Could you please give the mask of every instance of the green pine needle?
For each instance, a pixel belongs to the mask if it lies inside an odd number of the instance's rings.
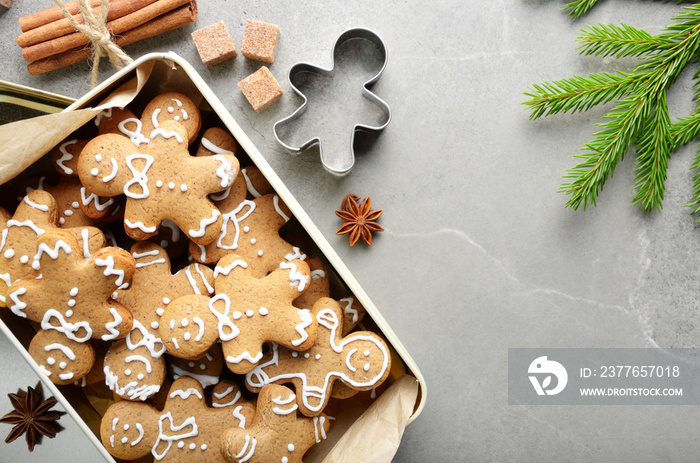
[[[563,10],[568,10],[570,19],[576,19],[589,11],[599,0],[575,0],[563,6]]]
[[[531,85],[525,94],[529,99],[523,103],[530,111],[530,118],[535,119],[554,114],[584,111],[601,104],[614,103],[613,109],[605,114],[593,138],[576,157],[581,161],[566,173],[560,191],[570,196],[566,205],[575,209],[594,205],[607,180],[612,177],[616,166],[633,146],[636,152],[635,193],[632,203],[646,211],[661,210],[664,197],[668,163],[671,153],[689,142],[700,133],[700,83],[694,86],[694,98],[698,105],[698,111],[671,123],[665,94],[689,63],[694,59],[700,47],[700,5],[686,6],[672,18],[672,23],[659,34],[653,35],[629,25],[593,25],[582,29],[578,39],[581,55],[624,57],[637,57],[640,63],[631,70],[590,74]],[[565,5],[572,15],[580,16],[594,5],[596,1],[577,1]],[[694,178],[695,187],[690,206],[700,213],[700,171]],[[692,168],[700,170],[700,151]],[[700,69],[695,76],[700,81]]]

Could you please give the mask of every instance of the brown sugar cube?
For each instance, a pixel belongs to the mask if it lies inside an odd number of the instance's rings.
[[[224,22],[221,21],[198,30],[191,33],[194,43],[203,63],[208,66],[214,65],[220,63],[237,55],[235,45]]]
[[[242,42],[241,52],[246,58],[269,63],[273,63],[276,55],[278,42],[280,37],[280,29],[277,25],[249,19],[247,21]]]
[[[259,113],[281,98],[283,94],[283,90],[267,67],[263,66],[258,70],[237,84],[255,111]]]

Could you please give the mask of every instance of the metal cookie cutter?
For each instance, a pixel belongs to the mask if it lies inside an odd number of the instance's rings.
[[[378,134],[391,122],[391,111],[389,105],[369,90],[379,78],[386,67],[387,59],[387,51],[384,43],[377,33],[365,28],[352,28],[342,33],[334,44],[331,68],[327,69],[303,62],[297,63],[290,68],[288,78],[290,85],[296,94],[303,99],[302,105],[293,113],[289,116],[276,122],[272,128],[276,139],[282,146],[295,154],[299,153],[318,144],[322,164],[329,172],[339,175],[346,175],[352,168],[355,161],[355,135],[360,132],[374,134]],[[366,39],[376,46],[377,60],[382,62],[380,69],[373,77],[363,83],[361,89],[361,94],[382,111],[384,122],[378,125],[357,123],[352,128],[349,153],[343,153],[343,157],[339,161],[336,153],[324,154],[321,138],[317,136],[306,141],[297,146],[292,146],[283,142],[280,136],[280,129],[301,117],[306,111],[309,105],[307,97],[295,86],[294,81],[300,73],[309,73],[332,79],[336,73],[335,57],[340,47],[347,42],[354,39]],[[337,105],[333,108],[336,113],[341,113],[346,109]]]

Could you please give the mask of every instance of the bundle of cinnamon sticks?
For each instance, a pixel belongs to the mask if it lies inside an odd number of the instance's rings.
[[[22,31],[17,40],[25,60],[29,62],[27,67],[31,75],[40,74],[65,67],[92,57],[92,53],[87,36],[75,30],[57,6],[20,18],[19,23]],[[196,0],[110,0],[106,25],[114,37],[114,42],[121,47],[137,41],[155,36],[194,22],[197,16]],[[68,11],[75,16],[78,23],[82,23],[77,0],[66,4]],[[91,5],[97,15],[102,0],[90,0]]]

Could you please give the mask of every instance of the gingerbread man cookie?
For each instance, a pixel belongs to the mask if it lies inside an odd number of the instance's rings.
[[[135,460],[151,454],[155,460],[164,463],[225,462],[219,448],[222,431],[229,428],[236,428],[251,421],[255,412],[253,404],[245,403],[219,408],[211,408],[206,405],[203,389],[197,380],[189,377],[183,377],[172,383],[163,411],[159,411],[147,403],[123,401],[118,402],[109,408],[102,419],[100,431],[102,443],[110,454],[120,459]]]
[[[262,277],[277,268],[281,262],[303,257],[294,247],[279,236],[279,229],[290,219],[291,213],[277,195],[270,194],[251,200],[245,199],[246,191],[243,177],[239,176],[234,183],[228,196],[217,203],[222,212],[223,224],[218,237],[212,242],[206,245],[190,242],[190,254],[198,261],[204,263],[215,263],[227,254],[234,254],[244,257],[255,277]]]
[[[292,382],[297,390],[297,402],[300,412],[307,416],[315,416],[321,413],[330,398],[330,392],[335,381],[341,380],[344,385],[359,391],[370,390],[380,385],[388,377],[391,361],[391,356],[387,345],[378,335],[366,331],[354,332],[342,338],[343,310],[337,302],[329,298],[322,298],[313,305],[312,312],[319,325],[315,344],[305,352],[296,352],[275,344],[272,349],[252,371],[246,375],[246,386],[253,391],[258,391],[267,384]]]
[[[185,358],[197,358],[216,341],[221,340],[224,355],[228,368],[235,373],[242,374],[250,371],[263,356],[262,347],[265,342],[278,342],[292,349],[305,350],[311,346],[316,336],[317,327],[309,311],[295,308],[290,302],[308,286],[309,274],[308,266],[304,261],[296,260],[282,263],[278,269],[263,278],[254,278],[246,262],[235,255],[228,255],[220,261],[214,271],[216,295],[212,298],[200,296],[186,296],[172,302],[165,310],[160,327],[161,338],[170,354]]]
[[[167,121],[151,132],[151,140],[146,147],[136,148],[122,136],[113,134],[100,135],[88,143],[81,153],[78,165],[80,179],[89,191],[101,196],[110,197],[125,194],[127,198],[124,220],[125,230],[130,237],[137,240],[144,240],[154,235],[163,220],[168,219],[175,223],[195,243],[205,245],[214,240],[219,234],[223,221],[220,212],[206,196],[211,193],[222,191],[231,186],[238,171],[238,160],[230,155],[195,157],[189,156],[185,142],[188,132],[178,122]]]
[[[147,136],[160,127],[165,121],[174,121],[179,123],[186,129],[187,133],[188,145],[195,141],[201,127],[201,119],[199,110],[192,100],[188,97],[180,93],[173,92],[169,92],[157,96],[151,100],[144,109],[141,118],[142,130]]]
[[[130,308],[134,319],[134,327],[125,340],[116,343],[107,353],[104,364],[105,379],[108,386],[120,397],[131,400],[146,400],[158,391],[165,375],[164,346],[159,336],[159,323],[166,306],[173,300],[188,294],[212,294],[214,290],[213,285],[213,271],[207,267],[196,264],[189,265],[175,274],[171,274],[170,259],[164,249],[157,245],[147,241],[134,244],[131,249],[131,254],[134,259],[136,268],[130,288],[115,291],[113,298]]]
[[[59,217],[56,202],[52,195],[45,191],[36,190],[25,196],[18,206],[11,219],[5,210],[0,210],[0,274],[0,279],[4,284],[0,283],[0,307],[7,307],[7,290],[15,280],[36,278],[40,273],[40,264],[37,257],[38,248],[37,239],[47,231],[59,229]],[[104,234],[98,229],[91,226],[65,229],[76,237],[79,241],[83,256],[88,257],[94,252],[104,246],[105,241]]]
[[[286,387],[278,385],[268,385],[262,389],[258,398],[256,412],[251,424],[244,429],[232,428],[225,431],[221,438],[221,452],[228,463],[268,463],[272,462],[291,463],[302,463],[302,457],[310,447],[324,439],[330,427],[330,422],[324,414],[314,418],[298,417],[295,393]]]

